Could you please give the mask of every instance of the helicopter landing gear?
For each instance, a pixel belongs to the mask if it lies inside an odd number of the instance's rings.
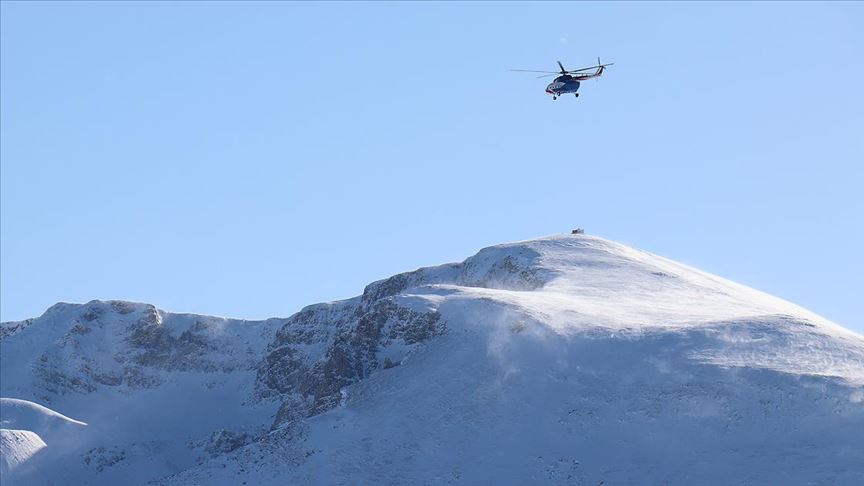
[[[575,93],[575,97],[579,98],[577,97],[579,97],[579,93]]]
[[[555,100],[557,100],[557,96],[553,95],[552,99]]]

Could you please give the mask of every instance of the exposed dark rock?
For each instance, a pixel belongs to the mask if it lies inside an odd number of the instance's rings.
[[[87,465],[95,468],[98,473],[121,462],[127,458],[126,451],[116,446],[107,448],[101,446],[90,450],[84,455],[83,462]]]
[[[41,396],[75,393],[91,393],[102,387],[152,388],[160,385],[166,377],[165,372],[188,372],[227,373],[254,369],[263,353],[259,334],[269,336],[283,320],[253,321],[247,322],[254,332],[243,328],[247,323],[203,316],[175,315],[161,312],[153,306],[119,301],[93,301],[83,305],[59,303],[53,306],[40,319],[17,322],[4,322],[0,327],[4,337],[14,335],[38,320],[50,319],[50,331],[57,334],[50,339],[50,344],[32,363],[34,382]]]
[[[377,302],[382,299],[396,295],[410,287],[419,285],[423,279],[423,269],[414,271],[398,274],[386,279],[374,282],[366,286],[363,293],[362,300],[365,304]]]
[[[88,376],[69,375],[47,364],[48,359],[43,355],[35,369],[34,373],[42,385],[44,390],[56,394],[64,394],[68,392],[85,393],[90,393],[96,390],[96,386],[88,380],[84,379]]]
[[[532,263],[540,256],[536,251],[528,249],[522,249],[515,255],[507,255],[502,258],[494,259],[491,265],[488,265],[486,254],[488,250],[484,249],[476,255],[466,260],[462,265],[459,278],[459,284],[467,286],[489,288],[504,288],[512,290],[535,290],[542,287],[548,279],[548,270],[544,270]]]
[[[274,430],[289,423],[302,421],[306,416],[308,407],[299,395],[289,395],[284,399],[276,413],[271,429]]]
[[[206,335],[195,333],[190,329],[185,330],[178,336],[174,336],[169,329],[157,322],[141,319],[127,339],[128,344],[143,351],[132,358],[137,364],[171,370],[187,371],[191,370],[202,371],[214,371],[219,368],[205,359],[206,354],[215,349],[214,344],[208,339]]]
[[[204,448],[206,452],[214,455],[229,453],[251,442],[252,438],[250,435],[244,432],[235,432],[224,429],[220,429],[211,435],[207,444]]]
[[[342,309],[326,306],[307,309],[289,319],[279,332],[269,352],[258,366],[256,387],[261,398],[275,395],[292,397],[281,406],[273,427],[278,426],[290,417],[299,413],[308,416],[316,415],[337,406],[341,402],[343,388],[368,376],[383,365],[378,358],[378,350],[397,340],[408,345],[423,342],[443,332],[444,327],[437,312],[421,312],[399,305],[390,297],[368,305],[344,304]],[[305,351],[312,343],[316,349],[324,349],[323,355],[311,356]],[[391,360],[390,367],[395,366]]]
[[[287,393],[299,389],[307,371],[304,361],[301,356],[302,352],[287,345],[283,345],[267,354],[262,362],[258,366],[256,379],[258,386],[266,390],[272,390],[278,393]]]
[[[128,314],[134,311],[134,307],[131,303],[123,301],[110,301],[110,305],[115,312],[119,314],[124,315]]]
[[[116,386],[121,385],[124,377],[109,373],[98,373],[93,376],[96,382],[108,386]]]
[[[93,307],[81,314],[82,319],[88,322],[91,322],[97,319],[101,316],[103,312],[99,307]]]
[[[0,340],[4,339],[17,333],[23,330],[32,325],[35,319],[31,318],[23,321],[13,322],[5,322],[0,325]]]
[[[93,331],[92,330],[91,328],[80,323],[77,323],[69,332],[73,334],[84,335],[89,333]]]
[[[146,374],[139,367],[131,366],[127,366],[123,368],[123,382],[130,388],[136,389],[149,388],[153,388],[159,385],[161,381],[158,377]]]
[[[394,306],[393,308],[387,309],[392,313],[388,318],[392,323],[387,337],[390,339],[401,339],[407,344],[412,344],[425,341],[439,334],[443,331],[440,321],[440,316],[437,312],[423,313],[419,313],[402,307]]]
[[[383,363],[377,358],[381,349],[396,341],[408,346],[423,342],[443,332],[445,327],[436,311],[421,312],[399,305],[394,297],[413,287],[446,283],[468,286],[522,290],[534,290],[543,286],[549,277],[548,271],[537,265],[539,253],[532,249],[524,248],[502,258],[492,252],[500,251],[493,248],[484,250],[463,262],[402,273],[367,285],[360,299],[340,303],[311,306],[292,316],[279,330],[265,357],[258,365],[256,387],[258,397],[286,396],[301,397],[298,401],[283,404],[274,423],[275,427],[287,416],[285,408],[300,407],[308,415],[318,414],[340,404],[342,388],[368,376],[380,367],[395,367],[399,363],[388,356]]]
[[[657,277],[664,278],[675,278],[675,276],[663,272],[657,271],[653,272],[651,272],[652,275]]]

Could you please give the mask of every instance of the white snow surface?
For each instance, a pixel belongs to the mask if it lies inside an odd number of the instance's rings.
[[[0,472],[4,477],[19,473],[19,468],[35,455],[47,446],[46,441],[62,445],[75,439],[72,429],[87,425],[41,405],[25,400],[6,398],[0,398]]]
[[[280,484],[864,484],[864,338],[791,303],[655,255],[590,235],[558,235],[486,248],[463,262],[421,269],[369,284],[361,297],[308,307],[289,319],[247,321],[162,312],[149,305],[115,301],[56,305],[39,318],[0,325],[0,394],[42,403],[85,422],[61,447],[15,430],[4,431],[3,442],[17,440],[28,467],[11,474],[4,464],[4,484],[24,484]],[[35,410],[38,405],[3,399],[21,409]]]
[[[45,443],[38,434],[27,430],[19,430],[2,428],[0,431],[0,474],[4,479],[42,449],[46,447]]]
[[[83,426],[87,425],[86,423],[70,418],[62,414],[36,403],[25,400],[10,398],[0,398],[0,426],[8,428],[25,428],[33,430],[53,426],[71,424]]]

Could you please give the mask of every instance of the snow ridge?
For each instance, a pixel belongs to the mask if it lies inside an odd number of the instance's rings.
[[[0,425],[7,426],[13,426],[33,428],[35,422],[39,421],[44,422],[57,421],[65,423],[86,426],[86,423],[73,419],[41,405],[30,401],[11,398],[0,398]]]

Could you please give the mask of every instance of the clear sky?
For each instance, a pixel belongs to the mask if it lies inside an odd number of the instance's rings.
[[[43,3],[3,2],[2,17],[0,286],[2,320],[36,317],[56,301],[84,302],[95,298],[146,301],[169,310],[254,318],[289,315],[305,305],[359,294],[366,283],[404,270],[466,258],[485,245],[569,231],[573,226],[689,264],[796,302],[858,332],[864,332],[861,304],[864,293],[864,3],[403,3]],[[554,69],[556,59],[573,68],[589,65],[598,58],[615,63],[601,80],[583,83],[580,97],[553,101],[542,92],[547,81],[508,69]]]

